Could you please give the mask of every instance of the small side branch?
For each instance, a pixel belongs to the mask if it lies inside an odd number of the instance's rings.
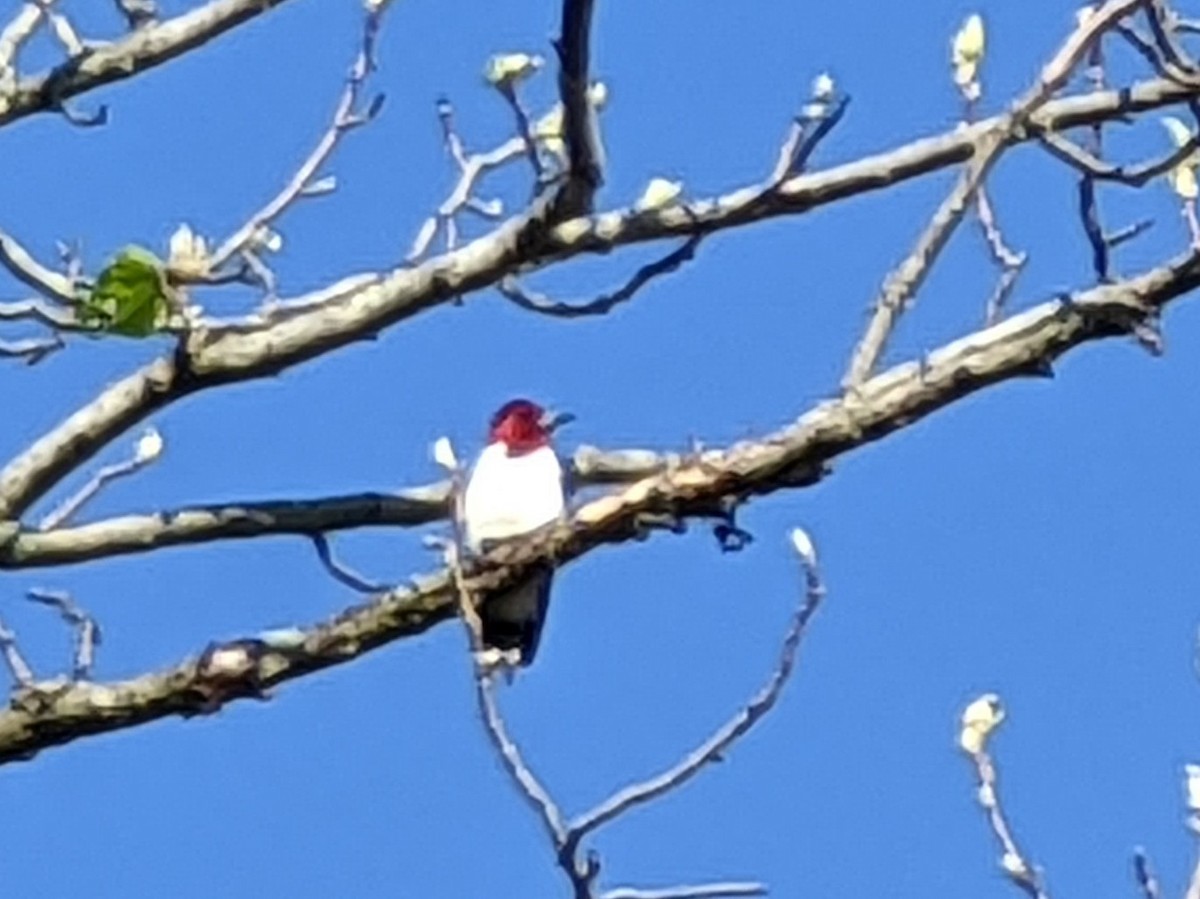
[[[567,169],[555,199],[552,220],[562,220],[591,212],[594,194],[603,181],[601,148],[595,112],[589,100],[590,40],[594,0],[563,0],[561,35],[554,45],[560,61],[559,90],[564,113],[563,136],[566,145]]]
[[[999,321],[1003,312],[1003,307],[1013,288],[1017,279],[1027,260],[1027,253],[1013,251],[1006,243],[996,221],[995,214],[985,187],[981,186],[977,192],[976,201],[977,217],[992,260],[1000,269],[1001,273],[986,308],[985,323],[989,326]]]
[[[47,268],[40,263],[15,239],[0,229],[0,262],[14,277],[44,296],[63,305],[72,305],[76,298],[75,284],[71,278]]]
[[[814,80],[810,99],[795,118],[780,152],[769,181],[773,185],[777,185],[789,178],[802,173],[815,149],[842,119],[850,101],[850,96],[837,94],[833,79],[827,74],[822,74]]]
[[[977,800],[987,816],[989,825],[1001,852],[1000,865],[1010,879],[1033,899],[1048,899],[1039,870],[1029,863],[1018,847],[1002,805],[997,785],[997,769],[987,747],[991,735],[1004,719],[1005,713],[996,694],[985,694],[970,704],[963,713],[959,744],[972,762],[977,778]]]
[[[773,708],[794,669],[798,649],[808,624],[822,602],[825,592],[811,542],[804,532],[796,530],[792,538],[802,563],[805,588],[782,644],[777,665],[765,684],[752,699],[709,738],[672,768],[655,777],[626,787],[570,822],[570,846],[577,846],[584,836],[637,805],[643,804],[680,786],[696,775],[707,765],[725,756],[732,745],[747,732]]]
[[[31,687],[35,682],[36,678],[31,668],[20,651],[15,633],[2,621],[0,621],[0,652],[16,686],[21,687]]]
[[[299,198],[328,192],[317,186],[317,177],[321,168],[331,156],[341,140],[348,132],[371,121],[378,113],[382,104],[382,95],[376,96],[363,111],[359,111],[360,97],[365,83],[375,68],[375,46],[384,13],[389,6],[385,3],[371,3],[366,6],[359,48],[329,126],[309,155],[282,190],[271,200],[254,214],[213,252],[208,267],[213,271],[220,269],[236,257],[241,257],[252,267],[256,262],[262,264],[254,251],[257,244],[270,242],[270,226]]]
[[[522,287],[514,276],[503,278],[497,288],[502,295],[520,307],[536,313],[555,317],[574,318],[603,315],[609,312],[615,307],[630,300],[649,282],[660,276],[673,272],[692,259],[702,239],[702,233],[690,237],[679,247],[670,253],[640,268],[627,283],[612,293],[604,294],[584,302],[556,301],[544,295],[533,293]]]
[[[56,334],[49,337],[39,338],[31,338],[13,341],[0,339],[0,358],[14,358],[23,360],[27,365],[35,365],[42,361],[49,355],[63,348],[65,345],[60,336]]]
[[[68,593],[61,591],[53,591],[39,588],[28,590],[27,595],[28,599],[51,607],[57,610],[62,618],[73,630],[75,635],[74,648],[72,659],[72,680],[83,681],[90,679],[95,659],[95,650],[101,641],[101,631],[95,619],[88,613],[76,604]]]
[[[64,525],[88,502],[92,499],[110,482],[134,474],[158,458],[163,448],[162,438],[152,427],[144,433],[135,446],[133,455],[127,460],[101,468],[86,485],[44,517],[39,526],[42,532],[52,531]]]
[[[764,884],[753,882],[731,882],[689,886],[683,886],[661,889],[644,889],[625,887],[612,889],[601,894],[600,899],[731,899],[731,897],[751,897],[766,896],[769,892]]]
[[[319,559],[330,575],[339,582],[359,592],[366,594],[376,594],[386,592],[390,586],[377,582],[369,581],[356,572],[339,562],[334,555],[330,541],[325,533],[314,533],[311,538]]]
[[[1135,879],[1143,899],[1160,899],[1161,893],[1159,882],[1151,866],[1145,850],[1139,847],[1135,851],[1133,861]]]

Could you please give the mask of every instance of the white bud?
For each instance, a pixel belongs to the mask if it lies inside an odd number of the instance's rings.
[[[1079,8],[1076,12],[1076,23],[1077,27],[1083,27],[1095,12],[1095,7],[1091,5],[1086,5]]]
[[[537,72],[544,65],[544,59],[540,56],[521,53],[494,55],[489,59],[484,71],[485,80],[497,87],[509,87]]]
[[[159,431],[152,427],[148,427],[137,441],[135,448],[135,459],[138,463],[143,464],[153,461],[161,455],[164,447],[164,441]]]
[[[1200,765],[1188,763],[1185,767],[1185,784],[1186,800],[1189,811],[1200,814]]]
[[[1168,172],[1167,179],[1172,188],[1179,197],[1185,200],[1195,200],[1200,193],[1200,185],[1197,181],[1196,167],[1200,162],[1200,155],[1192,154]],[[1174,116],[1166,116],[1161,120],[1176,148],[1181,148],[1193,139],[1193,131],[1183,122]]]
[[[207,669],[208,673],[219,675],[237,675],[245,672],[252,663],[249,653],[242,646],[219,646],[207,656]]]
[[[435,462],[444,469],[450,472],[457,471],[459,466],[458,460],[449,437],[442,436],[435,441],[432,448],[432,454]]]
[[[836,89],[834,80],[828,72],[819,74],[814,80],[812,87],[812,96],[815,101],[827,102],[833,98]]]
[[[973,756],[985,749],[987,740],[992,732],[1004,719],[1006,715],[998,695],[994,693],[988,693],[981,696],[968,705],[962,714],[959,742],[962,749]]]
[[[985,30],[983,20],[979,14],[972,14],[966,19],[954,38],[952,44],[952,61],[955,66],[969,62],[978,63],[982,61],[985,51]]]
[[[1017,878],[1027,878],[1029,874],[1028,867],[1022,858],[1014,852],[1008,851],[1002,856],[1001,865],[1006,872],[1012,877]]]
[[[815,547],[809,535],[804,529],[798,527],[791,529],[790,538],[793,547],[806,566],[811,568],[816,566],[816,554]]]
[[[635,209],[639,211],[646,211],[661,208],[671,204],[681,195],[683,187],[681,182],[655,177],[648,183],[641,196],[635,204]]]
[[[337,180],[335,175],[327,175],[306,185],[301,192],[302,196],[311,197],[325,195],[334,192],[337,188]]]
[[[182,223],[170,237],[168,245],[168,264],[174,271],[185,274],[200,275],[208,271],[209,263],[209,252],[205,238],[195,233],[188,223]]]
[[[1163,125],[1168,132],[1174,144],[1177,148],[1184,146],[1193,136],[1190,128],[1178,118],[1173,116],[1166,116],[1161,119]]]
[[[303,646],[307,638],[306,632],[297,627],[287,627],[267,630],[261,632],[256,636],[262,643],[274,650],[283,651],[299,649]]]
[[[595,82],[590,85],[588,92],[588,100],[592,107],[598,110],[602,109],[606,105],[608,98],[608,86],[603,82]]]
[[[364,7],[369,13],[377,14],[387,7],[391,0],[364,0]]]
[[[253,249],[258,250],[264,250],[273,253],[279,252],[283,246],[283,238],[281,234],[264,225],[260,225],[254,232],[250,242]]]

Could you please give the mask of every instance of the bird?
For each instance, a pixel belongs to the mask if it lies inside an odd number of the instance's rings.
[[[569,412],[551,413],[534,401],[521,398],[504,403],[489,420],[488,442],[473,465],[465,485],[462,510],[464,539],[469,551],[482,553],[504,542],[519,539],[552,522],[566,518],[567,494],[564,469],[551,441],[557,428],[575,418]],[[548,606],[553,569],[548,563],[536,567],[527,580],[504,592],[484,598],[480,610],[484,667],[527,667],[536,655]]]

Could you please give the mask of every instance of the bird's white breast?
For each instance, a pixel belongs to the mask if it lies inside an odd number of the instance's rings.
[[[483,541],[505,539],[532,531],[558,518],[565,509],[562,467],[553,449],[547,446],[522,455],[510,456],[504,443],[494,443],[484,449],[474,467],[464,494],[464,521],[467,543],[476,550]]]

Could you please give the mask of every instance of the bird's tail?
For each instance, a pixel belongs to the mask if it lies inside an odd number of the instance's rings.
[[[531,664],[536,654],[547,612],[554,569],[548,565],[534,570],[529,578],[507,591],[487,597],[480,610],[483,642],[486,648],[499,650],[505,653],[515,652],[519,654],[519,665],[524,666]]]

